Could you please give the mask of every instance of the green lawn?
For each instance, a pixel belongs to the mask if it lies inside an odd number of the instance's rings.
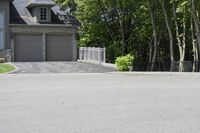
[[[8,64],[0,64],[0,74],[4,73],[9,72],[15,69],[12,65]]]

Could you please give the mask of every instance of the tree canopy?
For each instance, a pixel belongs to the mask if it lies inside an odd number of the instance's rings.
[[[172,68],[175,61],[179,61],[179,71],[184,71],[184,61],[189,61],[193,62],[193,71],[199,71],[199,67],[197,62],[199,62],[200,44],[200,28],[199,24],[200,18],[200,0],[55,0],[68,13],[75,16],[81,23],[78,42],[79,46],[91,46],[106,47],[107,51],[107,62],[115,62],[116,57],[130,53],[134,55],[136,60],[140,62],[146,62],[148,65],[148,70],[154,70],[156,62],[170,62]]]

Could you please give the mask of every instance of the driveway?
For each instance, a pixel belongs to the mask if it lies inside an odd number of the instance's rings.
[[[28,74],[4,75],[0,76],[0,132],[3,133],[199,133],[200,129],[200,82],[199,84],[200,74],[160,74],[156,75],[146,74],[113,74],[109,73],[89,74],[88,73],[82,74],[44,74],[34,75]]]
[[[115,69],[110,67],[106,67],[101,65],[89,63],[77,62],[13,62],[12,64],[16,66],[19,70],[13,73],[18,74],[35,74],[56,73],[100,73],[116,71]]]

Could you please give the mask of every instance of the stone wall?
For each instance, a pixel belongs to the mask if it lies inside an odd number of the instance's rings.
[[[5,49],[7,50],[0,50],[0,58],[4,58],[6,62],[11,62],[11,50],[9,49]]]

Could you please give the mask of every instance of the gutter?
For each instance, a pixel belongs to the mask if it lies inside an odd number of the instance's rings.
[[[60,27],[69,28],[78,29],[78,26],[74,26],[59,24],[30,24],[32,25],[24,24],[9,24],[9,26],[18,27]]]

